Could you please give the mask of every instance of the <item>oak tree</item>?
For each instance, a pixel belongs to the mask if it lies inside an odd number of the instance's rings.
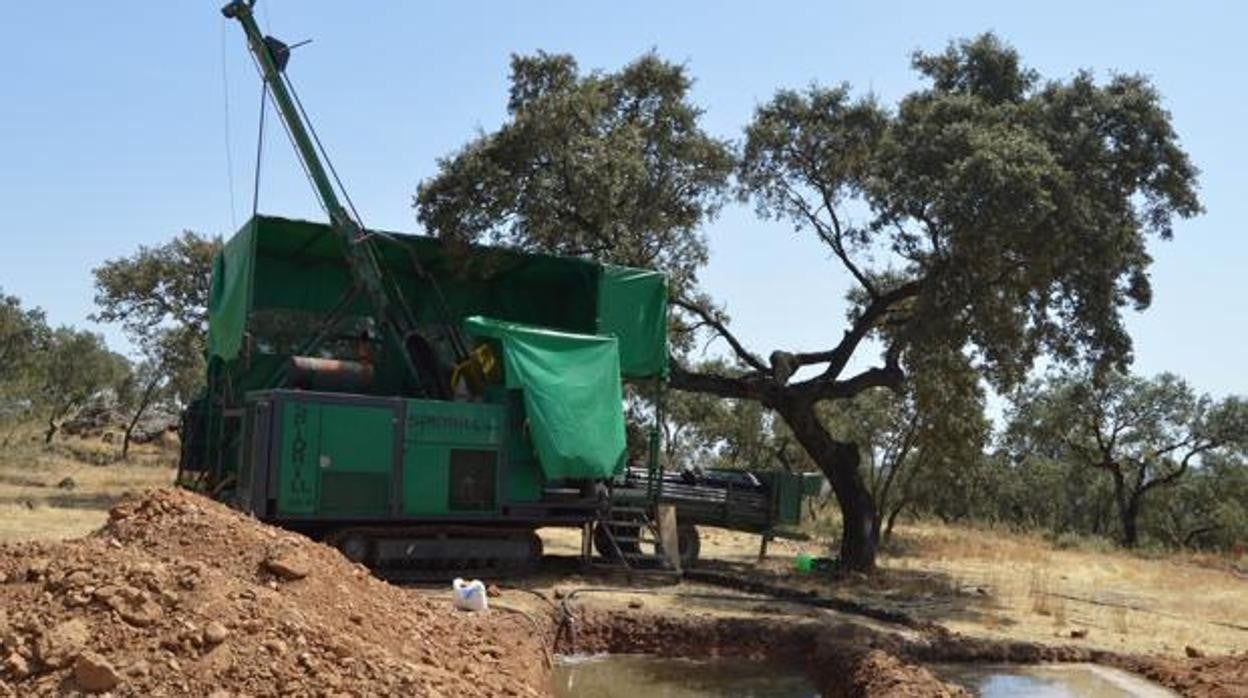
[[[1143,76],[1118,74],[1101,84],[1089,71],[1047,82],[1022,64],[1017,52],[989,33],[934,54],[915,53],[911,64],[928,83],[889,111],[871,96],[855,98],[846,85],[782,91],[758,109],[747,131],[739,170],[740,192],[765,216],[783,220],[820,240],[852,283],[848,316],[841,322],[814,312],[804,322],[844,328],[839,340],[821,351],[776,350],[763,357],[724,332],[738,360],[752,371],[738,378],[676,369],[672,381],[679,388],[757,400],[777,411],[830,480],[844,516],[840,560],[854,569],[873,567],[878,536],[874,501],[862,478],[859,448],[821,423],[816,406],[880,387],[900,391],[922,367],[916,360],[932,352],[961,351],[972,357],[977,372],[1001,390],[1017,383],[1042,353],[1057,360],[1122,366],[1131,358],[1131,343],[1120,316],[1123,308],[1145,309],[1150,301],[1148,239],[1171,237],[1173,218],[1197,215],[1196,171],[1181,147],[1156,89]],[[864,370],[850,370],[859,361],[879,347],[877,363]]]
[[[168,242],[154,247],[142,246],[131,256],[108,260],[94,270],[97,312],[92,315],[93,321],[120,323],[127,336],[141,352],[144,364],[142,385],[136,388],[136,412],[130,422],[137,423],[156,395],[165,395],[178,405],[185,405],[201,386],[204,374],[203,357],[207,341],[208,303],[213,259],[221,247],[221,239],[185,231]]]
[[[414,203],[421,223],[443,238],[496,243],[667,272],[672,288],[689,289],[696,285],[696,272],[707,260],[707,243],[699,227],[715,213],[726,190],[733,163],[730,145],[705,133],[700,125],[701,111],[688,100],[692,81],[685,68],[648,53],[615,72],[583,72],[570,55],[540,53],[512,58],[508,119],[497,131],[482,135],[439,162],[438,175],[420,184]]]
[[[673,316],[725,338],[735,364],[730,371],[698,370],[674,360],[671,381],[675,388],[759,403],[777,414],[808,457],[828,476],[843,514],[840,560],[851,568],[872,568],[878,536],[876,506],[863,478],[859,448],[820,420],[819,406],[879,388],[902,392],[932,354],[968,356],[977,374],[1003,390],[1019,382],[1042,353],[1061,361],[1123,367],[1132,356],[1121,310],[1146,308],[1150,301],[1148,238],[1171,238],[1173,218],[1197,215],[1196,171],[1182,149],[1157,91],[1145,77],[1121,73],[1101,82],[1088,71],[1052,81],[1023,66],[1017,53],[990,33],[911,60],[926,84],[889,110],[872,97],[854,97],[848,85],[781,91],[757,110],[738,155],[738,194],[766,217],[782,220],[825,244],[836,266],[851,282],[847,317],[827,316],[820,301],[802,321],[841,336],[819,351],[795,350],[775,341],[769,353],[754,352],[732,333],[723,310],[697,291],[696,272],[708,253],[699,228],[717,208],[731,158],[725,144],[704,134],[687,96],[690,81],[683,68],[648,55],[617,73],[582,74],[571,57],[544,55],[514,60],[508,122],[441,162],[438,176],[422,184],[415,200],[420,220],[445,237],[490,241],[663,270],[673,275]]]

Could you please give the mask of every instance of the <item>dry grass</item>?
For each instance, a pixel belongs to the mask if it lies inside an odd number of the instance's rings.
[[[174,455],[151,445],[132,445],[130,461],[116,461],[117,446],[95,439],[57,438],[50,447],[45,447],[36,429],[21,430],[11,437],[9,447],[0,450],[0,541],[64,539],[87,534],[105,522],[108,508],[124,494],[171,483],[174,475]],[[73,481],[73,488],[59,486],[67,478]],[[95,464],[112,461],[108,466]]]
[[[925,524],[902,527],[897,533],[903,553],[883,556],[884,575],[905,578],[941,577],[950,593],[937,596],[929,606],[912,609],[916,614],[938,620],[954,630],[975,634],[1041,641],[1082,642],[1106,648],[1182,654],[1189,645],[1210,652],[1230,652],[1248,647],[1248,581],[1228,563],[1220,568],[1179,555],[1150,559],[1119,550],[1060,549],[1040,536]]]
[[[880,571],[873,576],[832,579],[794,574],[791,561],[798,552],[827,555],[827,540],[808,543],[774,542],[761,570],[784,577],[786,584],[900,611],[972,636],[1091,646],[1105,649],[1182,656],[1189,645],[1211,654],[1241,651],[1248,646],[1248,578],[1239,570],[1245,561],[1182,554],[1149,558],[1110,548],[1062,549],[1040,536],[924,523],[898,527],[893,545],[879,557]],[[755,566],[758,537],[714,529],[703,529],[703,556],[750,568]]]

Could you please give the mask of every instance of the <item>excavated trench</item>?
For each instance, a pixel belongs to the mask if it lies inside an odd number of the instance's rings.
[[[934,627],[896,633],[855,624],[796,617],[791,619],[693,616],[586,608],[556,621],[556,660],[552,675],[553,694],[558,698],[593,696],[601,698],[717,698],[723,696],[752,696],[756,698],[911,696],[977,696],[999,698],[1017,695],[1162,698],[1176,695],[1164,683],[1188,695],[1234,695],[1213,685],[1197,689],[1143,659],[1076,647],[1055,647],[1018,642],[998,642],[965,638]]]
[[[555,664],[552,683],[555,698],[717,698],[817,698],[823,695],[801,668],[757,660],[723,659],[695,660],[637,655],[605,655],[565,655]],[[961,687],[981,698],[1016,698],[1023,695],[1032,698],[1171,698],[1176,694],[1123,671],[1094,665],[1076,664],[1050,665],[939,665],[930,668],[938,678]]]

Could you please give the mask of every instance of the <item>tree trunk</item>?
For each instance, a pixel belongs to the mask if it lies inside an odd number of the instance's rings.
[[[882,540],[886,543],[891,540],[892,533],[897,519],[908,503],[904,502],[892,509],[887,518],[882,535]]]
[[[875,504],[864,482],[859,468],[860,456],[856,445],[835,440],[818,419],[813,403],[804,401],[779,405],[777,410],[807,453],[829,479],[842,513],[842,535],[840,549],[840,562],[852,570],[867,571],[874,569],[878,540]]]
[[[1138,491],[1128,492],[1124,477],[1116,472],[1111,472],[1114,476],[1115,494],[1115,499],[1122,528],[1122,543],[1124,547],[1131,549],[1136,547],[1138,543],[1138,517],[1140,512],[1141,498],[1142,493]]]
[[[124,433],[121,456],[122,460],[128,459],[128,451],[131,441],[133,431],[150,403],[160,379],[156,378],[149,382],[145,389],[138,406]]]
[[[55,416],[50,416],[47,423],[48,427],[45,433],[45,445],[49,445],[59,429],[59,427],[55,420]]]
[[[1134,495],[1128,499],[1120,514],[1122,522],[1123,532],[1123,545],[1128,548],[1133,548],[1137,547],[1138,541],[1138,520],[1141,507],[1140,496]]]

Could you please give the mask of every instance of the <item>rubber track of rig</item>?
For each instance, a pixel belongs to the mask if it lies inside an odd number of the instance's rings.
[[[384,527],[356,527],[341,529],[323,539],[326,544],[336,547],[348,537],[364,537],[374,546],[386,541],[393,545],[405,542],[414,543],[440,539],[467,544],[471,542],[502,543],[527,542],[531,553],[522,560],[497,558],[491,559],[476,555],[457,559],[415,560],[398,558],[384,559],[373,558],[364,563],[376,577],[395,583],[408,583],[444,581],[459,577],[478,577],[493,578],[522,576],[536,570],[541,561],[541,541],[535,532],[505,528],[494,528],[470,526],[420,526],[406,528]]]

